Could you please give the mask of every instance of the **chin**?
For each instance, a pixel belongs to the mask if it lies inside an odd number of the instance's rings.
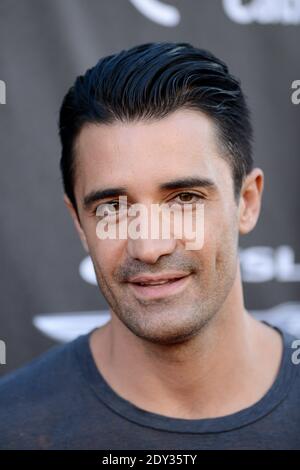
[[[168,345],[182,343],[191,339],[199,333],[202,328],[206,323],[205,321],[196,324],[190,321],[186,321],[185,323],[179,321],[175,326],[174,315],[173,316],[173,321],[169,318],[162,320],[162,312],[159,312],[160,316],[160,322],[143,322],[143,324],[136,322],[132,325],[127,323],[127,327],[138,337],[147,341],[155,344]]]

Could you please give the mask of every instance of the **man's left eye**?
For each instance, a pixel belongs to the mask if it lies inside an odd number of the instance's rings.
[[[179,202],[182,203],[188,204],[191,203],[198,201],[199,199],[203,199],[202,195],[186,192],[182,193],[181,193],[174,198],[175,201],[178,198],[180,198]]]

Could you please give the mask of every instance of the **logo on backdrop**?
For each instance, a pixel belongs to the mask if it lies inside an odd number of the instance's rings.
[[[274,24],[278,23],[285,24],[300,24],[300,1],[296,0],[292,1],[288,0],[252,0],[245,2],[242,0],[223,0],[223,7],[226,14],[233,21],[242,24],[258,23],[265,24]]]
[[[260,23],[261,24],[300,24],[300,0],[249,0],[246,2],[243,0],[222,0],[223,8],[226,15],[233,21],[240,24]],[[159,0],[129,0],[132,5],[143,15],[152,21],[166,27],[174,27],[178,25],[181,20],[181,15],[179,10],[174,6]]]
[[[158,0],[129,0],[132,5],[142,14],[146,17],[154,22],[166,27],[173,27],[178,25],[181,19],[180,11],[174,6],[165,3]]]

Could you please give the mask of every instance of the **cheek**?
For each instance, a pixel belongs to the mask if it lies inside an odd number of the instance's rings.
[[[219,266],[229,265],[231,260],[235,257],[237,249],[237,222],[231,213],[230,217],[224,213],[216,212],[207,215],[204,222],[205,223],[204,230],[204,244],[202,249],[203,257],[212,268],[218,269]]]
[[[236,226],[234,220],[230,223],[232,224],[224,223],[222,227],[221,236],[218,238],[216,250],[216,270],[223,271],[228,275],[235,269],[238,251],[237,242],[238,239],[237,234]]]
[[[90,250],[90,254],[97,271],[106,277],[111,276],[120,263],[124,249],[124,240],[99,239],[96,234],[95,229],[92,234],[91,232],[88,237],[88,242]]]

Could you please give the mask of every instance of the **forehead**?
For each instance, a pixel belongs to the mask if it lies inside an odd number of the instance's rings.
[[[159,120],[130,122],[122,123],[117,121],[112,124],[106,125],[89,124],[82,129],[77,139],[75,148],[76,160],[76,167],[75,190],[85,193],[91,190],[113,185],[124,186],[138,192],[152,190],[161,183],[175,178],[197,176],[209,178],[215,181],[216,185],[231,183],[225,181],[232,178],[228,163],[221,156],[221,152],[213,122],[208,116],[198,111],[181,109]]]

